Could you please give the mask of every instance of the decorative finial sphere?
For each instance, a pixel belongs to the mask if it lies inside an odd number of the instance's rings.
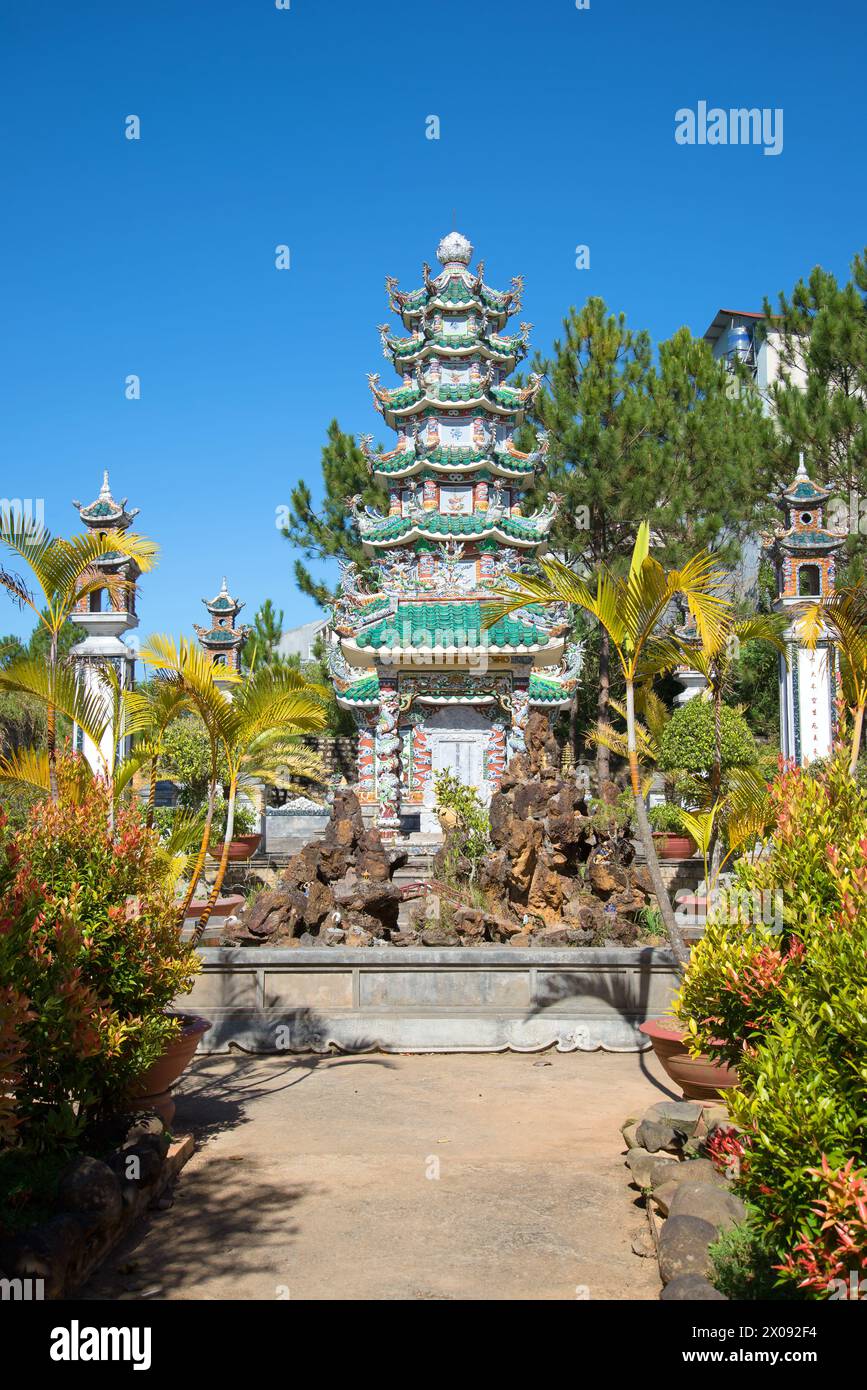
[[[473,253],[473,246],[465,236],[453,230],[441,239],[436,251],[437,260],[443,265],[454,263],[469,264]]]

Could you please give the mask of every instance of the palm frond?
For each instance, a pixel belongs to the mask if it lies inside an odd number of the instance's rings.
[[[48,796],[50,789],[48,753],[46,749],[29,747],[14,750],[5,756],[0,756],[0,784],[19,791],[40,796]]]
[[[52,666],[25,656],[0,672],[0,690],[9,690],[29,694],[53,707],[80,727],[86,736],[99,748],[108,725],[108,719],[105,700],[96,688],[82,685],[71,667],[59,664]]]

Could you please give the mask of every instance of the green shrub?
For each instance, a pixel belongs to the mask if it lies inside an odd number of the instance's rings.
[[[467,786],[446,770],[436,776],[434,784],[437,808],[441,812],[450,812],[455,821],[454,830],[447,837],[447,859],[454,864],[458,858],[467,858],[470,863],[470,878],[473,879],[481,859],[491,850],[489,814],[474,789]]]
[[[658,764],[661,771],[683,771],[707,777],[713,765],[715,746],[715,714],[713,704],[695,696],[673,713],[661,736]],[[723,772],[735,767],[752,766],[757,762],[758,752],[755,741],[743,716],[736,710],[723,704],[720,711],[721,737],[721,764]]]
[[[713,922],[693,951],[675,1010],[693,1034],[695,1048],[737,1063],[740,1085],[728,1098],[732,1118],[746,1130],[746,1154],[738,1181],[753,1211],[758,1239],[773,1255],[780,1281],[810,1297],[828,1297],[829,1281],[867,1270],[867,794],[848,776],[846,751],[842,749],[817,772],[794,769],[783,772],[770,790],[776,821],[768,855],[755,864],[739,864],[735,881],[749,892],[783,895],[781,930],[766,922]]]
[[[746,1221],[721,1234],[709,1249],[712,1266],[711,1283],[731,1301],[756,1300],[779,1300],[786,1293],[778,1284],[776,1274],[773,1267],[775,1256],[750,1218]]]
[[[12,1092],[5,1120],[6,1140],[39,1151],[74,1147],[90,1123],[120,1105],[135,1079],[159,1057],[178,1026],[165,1012],[177,996],[190,988],[198,963],[174,926],[174,902],[165,878],[165,859],[156,834],[146,829],[138,804],[115,812],[111,829],[111,796],[105,784],[91,780],[83,797],[76,759],[59,763],[60,799],[38,803],[14,844],[5,823],[0,825],[0,886],[4,905],[0,928],[0,976],[5,986],[0,1009],[4,1089]]]
[[[681,808],[669,802],[663,802],[651,807],[648,812],[648,818],[652,827],[655,831],[676,834],[684,834],[683,823],[681,813]]]
[[[197,809],[206,805],[211,777],[211,744],[203,721],[198,714],[190,713],[174,721],[166,731],[163,740],[163,750],[160,760],[160,775],[180,783],[179,803],[188,809]],[[228,773],[222,760],[217,770],[219,783],[225,782]]]
[[[233,825],[233,838],[259,833],[260,825],[260,817],[254,806],[247,800],[240,797],[235,802]],[[212,846],[223,841],[225,834],[228,805],[221,797],[216,799],[212,823],[210,841]]]

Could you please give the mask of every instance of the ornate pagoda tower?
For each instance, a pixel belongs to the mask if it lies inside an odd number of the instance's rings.
[[[788,663],[781,655],[779,671],[781,749],[784,757],[802,765],[831,752],[835,734],[835,706],[837,683],[834,648],[830,636],[811,651],[800,645],[796,629],[797,620],[803,608],[834,593],[836,574],[836,556],[844,544],[846,532],[828,527],[823,514],[831,493],[810,480],[801,454],[796,478],[779,495],[785,521],[763,540],[775,569],[777,592],[775,610],[785,614],[789,623],[782,636],[787,646]]]
[[[224,667],[233,672],[239,671],[241,651],[251,628],[237,622],[238,615],[245,604],[231,596],[228,590],[226,578],[223,576],[221,589],[216,596],[210,599],[201,599],[210,616],[210,626],[206,628],[194,624],[194,629],[204,650],[215,667]],[[233,685],[229,682],[221,683],[217,677],[217,686],[230,691]]]
[[[334,615],[330,664],[339,704],[353,711],[359,727],[359,789],[362,802],[378,808],[377,826],[391,834],[401,827],[436,830],[434,776],[447,769],[489,800],[512,753],[522,748],[529,707],[567,707],[578,678],[579,651],[567,648],[568,615],[548,608],[520,611],[483,631],[481,606],[508,574],[531,566],[547,536],[560,499],[549,493],[545,507],[528,514],[523,500],[548,447],[543,433],[532,453],[521,453],[512,442],[539,387],[538,377],[521,390],[506,381],[527,352],[528,324],[512,335],[504,327],[520,306],[521,280],[502,293],[484,283],[482,263],[471,272],[472,245],[453,231],[437,247],[438,276],[425,264],[421,289],[402,294],[392,278],[386,280],[391,308],[401,320],[406,337],[380,327],[383,351],[401,380],[393,390],[380,386],[377,374],[369,377],[374,405],[398,438],[391,452],[374,452],[370,434],[360,440],[372,474],[388,492],[387,514],[349,499],[365,550],[372,560],[372,578],[361,579],[355,564],[345,565]]]
[[[98,693],[103,702],[108,722],[102,741],[98,748],[78,725],[74,728],[73,745],[85,758],[96,774],[112,768],[116,745],[119,758],[128,752],[128,743],[111,720],[112,700],[99,679],[99,668],[113,667],[123,689],[132,689],[135,682],[135,654],[120,635],[138,626],[135,585],[140,575],[139,565],[124,556],[108,554],[96,562],[96,569],[107,576],[116,575],[128,582],[128,587],[111,593],[106,589],[97,589],[80,601],[75,610],[73,621],[87,631],[85,639],[72,647],[70,653],[82,684]],[[127,530],[139,509],[128,509],[126,497],[119,502],[113,498],[106,470],[98,497],[87,506],[72,502],[87,530],[109,536]]]

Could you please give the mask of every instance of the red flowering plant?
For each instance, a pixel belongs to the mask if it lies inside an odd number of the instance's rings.
[[[705,1151],[717,1170],[731,1178],[739,1177],[748,1160],[748,1140],[743,1137],[731,1126],[717,1126],[704,1142]]]
[[[841,1167],[833,1167],[823,1154],[821,1168],[807,1170],[818,1181],[822,1192],[812,1207],[798,1243],[779,1268],[787,1279],[796,1281],[799,1289],[833,1298],[867,1297],[867,1284],[862,1287],[867,1271],[867,1173],[855,1169],[854,1159],[850,1159]]]
[[[98,779],[83,786],[77,759],[58,762],[59,800],[36,803],[15,845],[4,822],[0,827],[0,885],[4,890],[0,927],[0,980],[11,994],[4,1035],[12,1089],[17,1140],[38,1149],[74,1146],[90,1121],[120,1106],[133,1081],[159,1057],[179,1026],[165,1011],[191,984],[197,965],[195,954],[182,942],[174,924],[173,897],[166,880],[165,856],[155,832],[147,829],[137,806],[112,811],[110,790]]]
[[[867,1166],[867,792],[849,776],[847,750],[841,749],[818,770],[784,769],[771,790],[776,822],[765,854],[757,862],[739,867],[738,880],[749,891],[780,899],[779,922],[713,923],[694,950],[678,1001],[679,1015],[692,1032],[695,1048],[736,1063],[740,1085],[727,1096],[731,1117],[741,1128],[747,1161],[741,1163],[738,1185],[750,1208],[752,1223],[782,1282],[803,1297],[828,1297],[826,1275],[842,1258],[856,1261],[846,1269],[867,1272],[852,1184]]]

